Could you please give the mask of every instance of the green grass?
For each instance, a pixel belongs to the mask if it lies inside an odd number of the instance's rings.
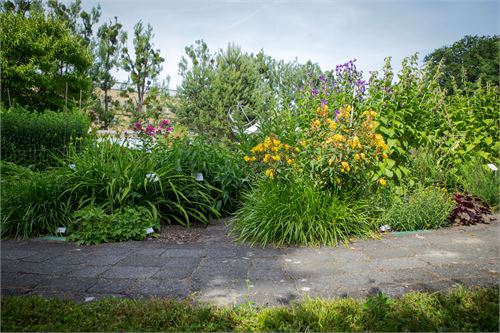
[[[289,307],[259,307],[248,304],[232,307],[218,307],[186,301],[177,301],[160,299],[136,300],[109,298],[90,303],[80,304],[68,300],[48,299],[34,296],[24,297],[7,296],[2,298],[1,331],[202,331],[252,331],[256,332],[279,331],[430,331],[499,331],[499,287],[490,288],[468,289],[458,287],[446,293],[432,293],[412,292],[400,298],[390,298],[380,295],[364,299],[337,299],[331,300],[309,299],[293,304]]]
[[[427,229],[436,229],[449,225],[448,217],[454,207],[453,201],[445,189],[433,187],[420,187],[402,197],[394,196],[392,204],[382,215],[378,223],[381,225],[389,225],[394,231],[409,231]]]
[[[498,208],[500,196],[500,180],[498,176],[493,173],[493,171],[479,161],[473,161],[465,164],[461,167],[459,181],[464,190],[468,193],[479,198],[495,209]]]
[[[364,213],[364,206],[362,201],[341,197],[330,192],[317,189],[311,181],[292,174],[291,179],[279,180],[261,179],[252,190],[244,195],[242,208],[236,213],[236,218],[233,224],[233,231],[240,240],[264,245],[268,244],[285,245],[291,244],[306,245],[337,245],[348,241],[353,236],[363,237],[372,234],[372,228]]]

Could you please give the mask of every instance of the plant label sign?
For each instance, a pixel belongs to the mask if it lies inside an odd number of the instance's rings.
[[[154,233],[154,229],[152,228],[147,228],[146,231],[147,235],[148,234]]]
[[[488,164],[487,166],[493,171],[498,171],[498,168],[493,164]]]
[[[66,232],[66,228],[64,227],[60,227],[56,228],[56,233],[59,233],[64,234]]]

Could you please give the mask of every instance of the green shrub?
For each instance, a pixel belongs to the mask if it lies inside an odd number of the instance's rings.
[[[492,207],[498,207],[499,202],[500,188],[499,177],[490,169],[479,161],[472,161],[465,164],[460,168],[459,184],[463,187],[464,191],[479,198],[490,205]]]
[[[0,211],[1,219],[1,237],[26,238],[48,233],[50,234],[54,233],[56,228],[66,226],[70,223],[71,207],[70,201],[61,196],[63,189],[63,180],[58,174],[52,171],[40,172],[34,172],[29,169],[19,167],[15,168],[11,165],[6,170],[4,162],[2,165],[2,184],[1,207]]]
[[[210,186],[197,181],[194,177],[185,175],[177,171],[175,161],[164,158],[162,151],[132,150],[106,141],[87,144],[81,152],[72,153],[67,161],[67,165],[60,170],[64,180],[64,195],[71,198],[77,209],[90,205],[101,206],[109,215],[127,206],[157,207],[159,219],[164,223],[176,222],[181,224],[188,225],[194,221],[207,223],[211,214],[217,216],[218,212],[214,208],[213,200],[208,193],[213,190]]]
[[[234,212],[240,205],[240,196],[243,191],[248,188],[248,177],[250,170],[240,154],[233,152],[226,146],[220,143],[210,143],[202,138],[195,138],[194,140],[182,139],[176,139],[172,140],[172,147],[163,153],[163,158],[176,163],[176,168],[189,176],[195,176],[199,173],[203,174],[204,181],[212,186],[217,190],[209,191],[216,203],[216,209],[226,215]]]
[[[156,209],[153,205],[149,209],[145,207],[123,207],[122,209],[111,214],[106,213],[101,207],[93,207],[89,206],[77,211],[73,215],[74,220],[71,225],[69,238],[83,244],[95,244],[104,242],[108,242],[132,240],[144,240],[148,235],[147,228],[159,228],[159,222]]]
[[[401,231],[405,231],[440,228],[449,224],[448,217],[454,206],[453,202],[446,190],[434,187],[421,187],[403,197],[398,196],[394,196],[392,206],[384,212],[379,221],[379,225],[389,225],[392,230]]]
[[[424,186],[442,186],[451,189],[456,186],[456,175],[449,170],[454,166],[446,163],[445,160],[440,159],[432,149],[428,147],[419,148],[411,153],[410,164],[413,179],[418,183]]]
[[[351,201],[347,198],[328,192],[318,190],[311,181],[293,175],[289,180],[279,180],[261,179],[253,189],[244,195],[243,207],[237,211],[233,227],[233,231],[237,234],[239,240],[248,241],[265,245],[272,243],[279,245],[290,244],[315,245],[336,245],[342,242],[347,242],[351,236],[368,236],[371,232],[371,227],[363,213],[363,203],[359,201]]]
[[[88,131],[90,123],[87,117],[77,111],[59,112],[46,111],[42,113],[32,112],[22,108],[12,108],[7,110],[0,109],[1,122],[0,129],[2,134],[0,138],[0,144],[2,155],[2,160],[7,161],[26,166],[33,165],[40,169],[42,169],[52,166],[57,165],[57,158],[63,156],[67,153],[68,147],[73,139],[85,137]]]

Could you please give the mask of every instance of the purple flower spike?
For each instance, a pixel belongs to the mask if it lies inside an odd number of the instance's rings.
[[[319,94],[319,93],[318,89],[314,88],[311,93],[312,96],[315,96]]]
[[[340,112],[337,108],[334,113],[335,121],[338,121],[338,117],[340,114]]]
[[[324,99],[321,100],[321,105],[323,106],[327,105],[327,101]]]

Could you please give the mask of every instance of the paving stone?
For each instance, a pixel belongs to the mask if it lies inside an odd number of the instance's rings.
[[[189,282],[181,280],[163,279],[143,279],[137,281],[132,287],[130,293],[132,297],[140,295],[149,296],[159,297],[178,298],[184,298],[190,295],[189,286]]]
[[[50,278],[45,275],[33,274],[24,274],[6,273],[1,275],[1,286],[4,287],[23,288],[27,289],[31,289],[35,288],[38,284],[44,283]]]
[[[130,290],[134,284],[136,280],[128,278],[116,279],[101,279],[103,278],[97,280],[95,284],[90,288],[88,289],[87,293],[106,294],[127,294]]]
[[[66,274],[79,267],[75,265],[62,265],[41,263],[19,262],[16,264],[12,265],[12,269],[9,270],[12,272],[24,273],[39,274],[45,274],[49,275]]]
[[[101,276],[104,278],[147,278],[152,276],[159,271],[159,267],[153,267],[131,266],[116,266],[111,268],[105,272]]]
[[[163,278],[182,279],[186,278],[191,275],[198,265],[201,259],[197,258],[170,258],[168,264],[162,267],[154,276],[156,278]]]
[[[38,253],[34,251],[29,249],[22,248],[18,249],[16,248],[12,248],[12,249],[4,251],[2,251],[1,255],[1,259],[4,260],[4,259],[13,260],[20,259],[32,256]]]
[[[68,276],[79,277],[88,277],[92,278],[100,276],[102,273],[110,269],[112,267],[110,266],[96,266],[80,265],[68,274]]]
[[[167,265],[171,258],[167,257],[153,256],[134,254],[124,258],[115,264],[118,266],[133,266],[138,265],[136,266],[151,267],[163,267]]]
[[[105,266],[112,265],[116,264],[127,256],[126,254],[121,254],[123,255],[91,255],[87,256],[86,264],[94,266]]]
[[[35,291],[40,291],[63,292],[70,292],[74,293],[81,292],[85,291],[97,283],[97,279],[93,278],[89,278],[71,277],[63,276],[65,277],[56,277],[49,279],[38,285],[35,289]]]
[[[185,246],[182,248],[167,249],[161,256],[168,257],[193,257],[198,258],[205,257],[207,253],[207,250],[203,248],[190,248],[189,246]]]

